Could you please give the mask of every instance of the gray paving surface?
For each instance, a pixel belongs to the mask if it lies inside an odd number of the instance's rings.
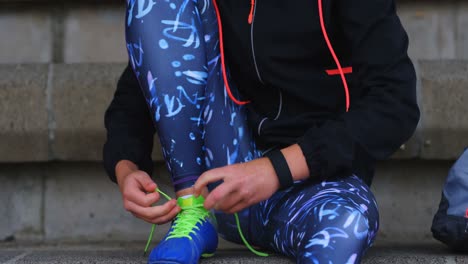
[[[17,256],[22,254],[25,251],[15,250],[2,250],[0,247],[0,263],[4,263],[9,260],[12,259]]]
[[[134,243],[132,244],[120,244],[61,245],[24,245],[0,244],[0,263],[6,264],[47,263],[55,264],[64,263],[88,264],[101,263],[127,263],[131,264],[136,263],[141,264],[146,263],[146,259],[142,255],[141,247],[143,243]],[[362,263],[366,264],[375,263],[393,263],[404,264],[408,263],[441,264],[468,264],[468,255],[451,252],[441,245],[435,244],[426,244],[428,245],[408,246],[391,246],[389,245],[377,246],[370,250]],[[295,263],[291,260],[277,255],[273,255],[267,258],[257,257],[248,251],[240,247],[226,244],[214,257],[202,260],[200,264],[212,264],[216,263],[233,264],[248,264],[261,263],[278,264]]]

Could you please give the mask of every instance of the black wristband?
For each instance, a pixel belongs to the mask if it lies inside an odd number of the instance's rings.
[[[265,157],[269,158],[270,162],[271,162],[279,180],[280,188],[282,190],[292,186],[293,184],[293,180],[292,175],[286,160],[284,156],[281,151],[277,149],[269,152],[265,154]]]

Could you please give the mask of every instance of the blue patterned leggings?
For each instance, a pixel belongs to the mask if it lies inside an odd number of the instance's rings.
[[[294,187],[275,193],[271,198],[241,212],[241,226],[252,244],[295,258],[300,263],[359,263],[366,250],[372,245],[378,230],[379,216],[374,196],[365,183],[356,176],[350,176],[337,181],[323,182],[309,180],[295,183]],[[235,242],[242,243],[233,216],[219,213],[217,216],[220,233],[225,239]]]
[[[127,0],[126,36],[129,58],[152,115],[161,143],[164,156],[176,191],[193,185],[199,175],[208,169],[251,160],[260,157],[247,124],[245,108],[236,104],[228,97],[223,80],[219,48],[218,23],[212,3],[208,0]],[[373,195],[366,185],[357,177],[351,176],[334,182],[315,182],[311,180],[296,183],[293,187],[275,194],[269,199],[239,213],[242,227],[251,243],[297,259],[297,263],[358,263],[366,249],[373,243],[378,227],[378,211]],[[228,240],[240,243],[233,216],[217,213],[220,234]],[[234,96],[239,97],[233,84],[230,83]]]

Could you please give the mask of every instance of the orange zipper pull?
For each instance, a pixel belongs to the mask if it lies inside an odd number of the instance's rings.
[[[251,7],[248,19],[248,23],[251,24],[252,24],[253,19],[253,15],[255,7],[255,0],[251,0]]]

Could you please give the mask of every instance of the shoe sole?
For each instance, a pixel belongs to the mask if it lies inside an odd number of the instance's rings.
[[[151,262],[148,262],[148,264],[183,264],[185,263],[170,261],[155,261]]]
[[[147,263],[149,264],[184,264],[184,263],[172,261],[154,261],[152,262]],[[200,257],[205,258],[209,258],[214,256],[216,254],[214,253],[205,253]]]

